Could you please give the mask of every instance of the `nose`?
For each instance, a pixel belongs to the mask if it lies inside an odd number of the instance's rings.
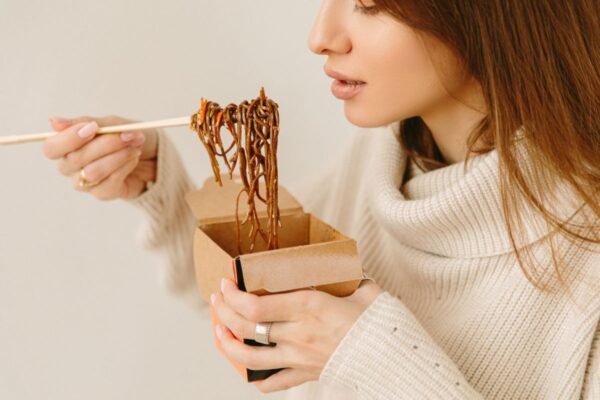
[[[318,55],[334,53],[345,53],[351,50],[351,43],[345,29],[345,21],[343,8],[344,4],[338,0],[323,0],[321,7],[312,28],[308,38],[308,46],[311,51]]]

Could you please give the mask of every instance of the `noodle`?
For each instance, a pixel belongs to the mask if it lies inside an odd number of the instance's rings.
[[[279,128],[279,115],[277,103],[266,97],[263,86],[258,97],[250,102],[244,100],[239,106],[230,102],[223,110],[218,104],[202,98],[200,108],[190,119],[190,129],[196,131],[209,156],[216,181],[222,186],[219,164],[216,157],[221,157],[226,165],[231,180],[236,165],[239,161],[239,172],[243,186],[236,199],[237,246],[238,254],[242,254],[240,234],[239,203],[241,194],[246,192],[248,211],[241,225],[250,220],[252,225],[249,233],[250,241],[250,253],[254,248],[258,233],[267,244],[267,250],[278,249],[278,229],[281,225],[278,204],[277,148]],[[267,227],[266,231],[261,227],[256,208],[255,197],[267,206]],[[220,129],[224,124],[234,140],[228,147],[224,147]],[[259,185],[261,177],[265,183],[266,195],[260,194]],[[226,155],[233,150],[233,154],[229,160]]]

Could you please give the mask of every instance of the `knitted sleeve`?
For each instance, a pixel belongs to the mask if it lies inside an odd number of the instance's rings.
[[[328,361],[321,373],[319,381],[342,386],[356,392],[361,399],[483,399],[482,395],[473,389],[453,361],[434,341],[406,306],[397,298],[387,291],[380,294],[357,320],[342,340]],[[598,331],[597,330],[592,344],[582,390],[582,400],[600,399],[600,361]]]
[[[357,392],[360,398],[387,399],[480,399],[484,398],[471,387],[455,364],[433,340],[413,315],[400,300],[387,291],[380,294],[355,322],[333,353],[321,373],[319,381],[343,386]]]
[[[195,281],[195,274],[193,266],[193,236],[195,228],[195,219],[184,199],[185,193],[194,189],[194,184],[187,172],[176,148],[165,132],[159,129],[158,136],[157,171],[155,183],[148,189],[137,197],[126,201],[142,212],[144,218],[136,233],[136,243],[140,246],[157,254],[160,259],[160,271],[159,278],[161,285],[174,295],[184,298],[193,307],[202,309],[207,305],[197,291]]]

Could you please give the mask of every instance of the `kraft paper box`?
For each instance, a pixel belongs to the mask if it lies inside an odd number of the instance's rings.
[[[185,200],[197,219],[193,247],[194,264],[198,289],[202,298],[209,303],[210,294],[220,291],[220,282],[223,277],[233,280],[241,290],[258,295],[288,292],[303,289],[321,290],[340,297],[347,296],[354,292],[364,278],[355,240],[351,239],[309,213],[305,213],[297,200],[282,185],[278,186],[278,200],[281,225],[278,231],[279,249],[267,250],[265,241],[258,234],[253,252],[249,252],[251,221],[240,226],[241,254],[237,252],[236,198],[243,185],[236,174],[231,180],[225,173],[221,177],[223,186],[219,186],[213,176],[208,178],[200,189],[186,194]],[[220,352],[224,354],[244,378],[249,382],[263,380],[281,369],[261,370],[251,370],[227,357],[215,335],[215,342]],[[255,197],[257,212],[263,229],[267,228],[266,206]],[[242,192],[239,203],[239,213],[240,223],[247,213],[246,194]],[[268,346],[250,339],[243,339],[245,344],[256,346]],[[220,323],[211,306],[212,325]],[[259,193],[266,194],[263,181]]]

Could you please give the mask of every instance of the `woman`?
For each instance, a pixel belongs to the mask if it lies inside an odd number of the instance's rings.
[[[333,94],[344,100],[346,118],[361,129],[323,175],[289,188],[306,209],[356,239],[364,269],[377,282],[365,281],[351,297],[337,298],[321,292],[307,291],[258,297],[238,290],[232,282],[224,280],[222,293],[213,294],[214,307],[225,326],[216,330],[226,353],[253,369],[287,368],[255,385],[265,393],[289,388],[289,398],[479,399],[483,398],[600,399],[599,297],[600,135],[600,47],[600,8],[597,0],[554,1],[374,0],[370,1],[324,0],[308,41],[311,51],[327,57],[325,72],[334,79]],[[51,159],[59,159],[59,171],[74,178],[76,187],[101,199],[124,198],[143,210],[148,220],[139,233],[146,248],[161,249],[167,256],[165,280],[170,288],[197,301],[190,254],[194,221],[182,197],[194,187],[168,137],[159,131],[148,132],[130,146],[116,137],[93,137],[98,125],[119,123],[125,120],[83,118],[53,122],[53,128],[65,132],[46,141],[43,152]],[[231,336],[252,338],[258,321],[274,321],[270,337],[277,347],[257,348],[244,345]]]

